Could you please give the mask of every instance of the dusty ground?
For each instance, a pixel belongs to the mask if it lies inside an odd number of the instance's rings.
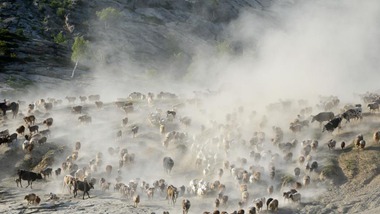
[[[81,141],[82,147],[79,152],[78,165],[85,166],[100,150],[104,156],[104,162],[93,176],[98,179],[106,176],[104,170],[105,164],[110,164],[114,166],[113,174],[106,179],[114,185],[117,174],[118,155],[112,155],[107,152],[108,147],[128,148],[129,153],[136,153],[135,164],[122,169],[123,182],[138,178],[151,184],[162,177],[168,183],[176,186],[187,185],[192,178],[202,178],[211,182],[217,179],[216,174],[205,176],[194,165],[196,154],[191,152],[191,143],[197,145],[194,138],[189,140],[186,151],[182,152],[175,144],[166,149],[162,146],[163,136],[159,134],[158,128],[148,123],[147,116],[158,108],[167,109],[185,100],[178,99],[164,102],[156,102],[154,107],[142,101],[135,102],[135,112],[128,115],[129,121],[128,127],[121,127],[121,120],[126,114],[108,101],[103,109],[96,109],[93,103],[84,103],[85,112],[93,117],[93,122],[88,125],[79,124],[76,115],[70,112],[71,105],[65,100],[61,106],[57,106],[47,115],[41,114],[36,118],[41,130],[46,129],[41,122],[50,115],[55,119],[47,143],[36,147],[30,154],[21,150],[23,136],[19,136],[17,142],[0,146],[0,211],[8,213],[66,213],[70,212],[81,213],[147,213],[168,211],[172,213],[182,213],[181,202],[184,197],[191,201],[190,213],[200,213],[214,210],[213,202],[217,196],[213,194],[202,197],[187,194],[179,197],[176,206],[168,205],[164,195],[157,192],[153,200],[148,200],[147,196],[138,188],[138,193],[141,197],[141,203],[134,209],[131,199],[123,197],[111,187],[110,191],[102,192],[97,182],[94,189],[90,191],[90,199],[74,198],[67,190],[62,188],[63,175],[50,177],[33,183],[33,189],[17,187],[14,181],[17,169],[22,168],[37,171],[48,166],[56,169],[71,152],[76,141]],[[311,174],[312,182],[310,186],[300,190],[303,197],[301,203],[297,204],[284,201],[281,193],[287,189],[281,187],[281,175],[292,174],[292,167],[297,165],[296,157],[287,165],[280,165],[276,180],[270,181],[265,175],[260,185],[254,184],[249,187],[251,199],[270,196],[266,193],[266,186],[273,183],[276,191],[270,197],[279,199],[280,204],[278,213],[376,213],[380,211],[380,178],[379,174],[380,158],[380,144],[372,143],[372,134],[380,126],[380,119],[375,112],[361,121],[344,124],[343,129],[332,134],[321,133],[318,124],[311,124],[304,134],[293,135],[284,127],[286,139],[308,139],[313,138],[319,141],[318,151],[312,154],[314,159],[319,161],[319,169]],[[237,203],[240,197],[236,182],[226,170],[220,181],[227,185],[227,193],[230,197],[228,206],[222,209],[230,212],[238,209]],[[167,131],[176,130],[196,134],[200,133],[200,125],[205,122],[196,120],[203,117],[195,115],[190,128],[180,124],[178,118],[169,126]],[[23,123],[22,118],[3,120],[0,130],[9,129],[12,134],[16,128]],[[170,175],[164,173],[162,167],[163,156],[171,156],[175,161],[175,167]],[[367,142],[366,150],[358,150],[351,143],[358,133],[363,133]],[[25,195],[32,192],[43,198],[39,205],[26,205]],[[249,155],[244,146],[230,149],[229,156],[235,158]],[[325,167],[333,167],[333,177],[325,181],[319,180],[319,173]],[[189,115],[194,107],[190,103],[177,111],[183,115]],[[332,137],[338,142],[336,150],[328,150],[326,143]],[[135,139],[130,131],[131,124],[137,124],[140,128]],[[61,197],[56,201],[49,200],[50,191]],[[117,130],[123,130],[123,139],[117,139],[115,135]],[[347,147],[342,151],[339,146],[341,141],[347,141]],[[50,154],[53,158],[52,162],[40,162]],[[248,165],[255,162],[248,158]],[[26,105],[21,110],[25,112]],[[261,213],[269,212],[264,209]]]

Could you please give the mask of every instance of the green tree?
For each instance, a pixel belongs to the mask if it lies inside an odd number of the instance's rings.
[[[100,11],[97,11],[96,14],[99,20],[104,22],[105,26],[106,29],[110,21],[115,21],[119,16],[120,18],[121,14],[117,9],[110,7],[108,7]]]
[[[73,78],[75,74],[75,71],[79,62],[84,56],[86,54],[88,45],[88,41],[83,38],[83,36],[79,37],[75,37],[75,40],[73,45],[72,46],[72,51],[71,60],[75,62],[75,66],[72,72],[71,78]]]
[[[54,35],[54,42],[58,44],[64,43],[63,44],[67,43],[66,42],[66,39],[62,32],[63,31],[59,32],[55,37]]]

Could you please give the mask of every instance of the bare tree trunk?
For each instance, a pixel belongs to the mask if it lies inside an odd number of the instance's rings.
[[[80,59],[78,59],[75,64],[74,68],[72,72],[71,78],[73,78],[75,73],[75,71],[77,67],[79,60]]]

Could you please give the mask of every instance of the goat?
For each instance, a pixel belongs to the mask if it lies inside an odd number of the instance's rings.
[[[297,193],[290,194],[289,198],[294,202],[299,202],[300,204],[301,200],[301,194],[299,192],[295,192]]]
[[[171,185],[167,187],[167,197],[168,203],[173,205],[174,206],[176,202],[177,196],[178,198],[178,193],[177,188],[172,185]]]
[[[97,95],[89,95],[88,97],[89,101],[93,102],[94,100],[95,102],[100,100],[100,95],[96,94]]]
[[[164,157],[163,161],[163,165],[164,169],[167,174],[170,174],[172,169],[174,165],[174,162],[172,158],[168,157]]]
[[[28,128],[31,134],[34,133],[38,133],[39,126],[37,125],[29,126],[28,124]]]
[[[268,206],[269,208],[269,210],[273,211],[277,211],[278,209],[278,204],[279,204],[277,199],[275,199],[271,201]]]
[[[136,195],[133,197],[134,207],[137,208],[137,207],[140,202],[140,196],[138,195]]]
[[[81,115],[83,116],[79,116],[78,119],[80,122],[85,124],[92,123],[92,117],[88,115]]]
[[[326,129],[328,132],[332,132],[338,127],[339,127],[342,120],[342,117],[337,117],[331,120],[326,124],[324,126],[322,131],[323,133]]]
[[[31,116],[27,116],[23,118],[25,123],[28,125],[34,125],[36,120],[36,119],[34,115],[29,115]]]
[[[74,182],[74,191],[73,189],[74,197],[78,196],[77,195],[77,192],[78,190],[83,191],[83,199],[84,201],[84,197],[87,192],[88,198],[90,198],[89,191],[94,188],[93,184],[91,182],[87,182],[87,181],[85,178],[84,181],[82,181],[75,179]]]
[[[52,168],[46,168],[40,171],[41,175],[42,174],[45,179],[47,178],[45,177],[49,177],[52,173]]]
[[[28,204],[26,205],[30,205],[30,203],[35,204],[39,204],[41,200],[36,194],[32,193],[29,194],[24,197],[24,200],[27,200]]]
[[[312,116],[311,122],[317,121],[321,124],[323,122],[328,121],[334,118],[334,113],[332,112],[319,112],[321,113],[316,114],[318,115]]]
[[[48,128],[48,130],[51,125],[52,127],[53,121],[53,117],[52,119],[51,117],[46,119],[43,121],[43,125],[44,123]]]
[[[65,175],[63,181],[63,187],[64,189],[66,185],[67,186],[69,191],[70,194],[71,192],[72,186],[74,186],[75,179],[74,176],[70,175]]]
[[[21,135],[23,135],[25,131],[25,126],[22,125],[16,129],[16,132]]]
[[[376,131],[375,133],[374,131],[373,138],[373,139],[375,143],[379,143],[380,141],[380,131]]]
[[[35,173],[33,172],[20,169],[17,173],[19,177],[20,186],[22,187],[21,179],[22,180],[26,180],[28,181],[28,185],[24,188],[26,188],[30,185],[32,190],[32,182],[38,179],[43,179],[41,173]]]
[[[87,98],[86,96],[79,96],[80,101],[82,102],[86,102]]]
[[[336,141],[332,139],[331,138],[328,142],[328,144],[327,144],[329,149],[334,149],[336,145]]]
[[[190,208],[191,204],[189,200],[187,199],[183,199],[182,204],[183,214],[188,214],[188,212]]]
[[[79,105],[80,106],[76,106],[72,107],[72,112],[77,114],[81,114],[83,109],[83,107]]]
[[[375,103],[377,102],[373,103],[370,103],[366,106],[371,110],[369,111],[376,111],[377,110],[378,112],[379,108],[379,103]]]

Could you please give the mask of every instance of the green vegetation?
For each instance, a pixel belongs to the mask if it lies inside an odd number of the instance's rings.
[[[65,8],[59,7],[56,12],[56,15],[61,18],[65,18],[64,17],[66,11]]]
[[[62,31],[60,32],[55,36],[52,38],[54,38],[54,42],[58,44],[65,44],[67,43],[66,40],[65,36],[64,36]]]
[[[88,44],[88,41],[83,38],[83,36],[79,37],[75,37],[75,40],[73,45],[72,46],[72,53],[71,58],[73,61],[77,61],[78,60],[84,56],[86,52]]]
[[[83,38],[83,36],[79,37],[75,37],[75,39],[74,43],[72,47],[72,53],[71,57],[72,61],[75,61],[75,66],[72,72],[71,78],[73,78],[75,74],[75,71],[77,67],[79,60],[83,58],[87,51],[88,47],[88,41]]]
[[[33,84],[32,81],[24,79],[22,79],[18,78],[12,75],[10,75],[6,80],[6,84],[15,89],[22,89]]]
[[[23,34],[23,30],[21,29],[19,29],[15,32],[17,33],[12,33],[7,29],[2,28],[1,30],[0,28],[0,40],[7,41],[14,41],[12,40],[16,39],[24,41],[26,40],[26,38]]]
[[[96,14],[99,20],[104,22],[105,23],[105,27],[106,29],[109,23],[109,22],[117,20],[117,18],[121,16],[121,12],[116,9],[111,7],[109,7],[97,12],[96,13]]]
[[[331,179],[339,175],[339,168],[338,161],[332,158],[330,159],[328,159],[328,160],[321,170],[321,174],[326,178]]]

